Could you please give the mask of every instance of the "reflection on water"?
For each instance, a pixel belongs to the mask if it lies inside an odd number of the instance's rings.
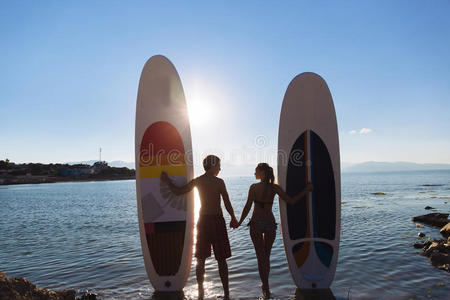
[[[135,181],[114,181],[110,182],[85,182],[11,186],[0,189],[0,272],[6,272],[7,276],[25,277],[40,287],[95,292],[100,298],[115,299],[151,299],[154,292],[147,277],[142,256],[137,219]],[[450,274],[436,269],[412,247],[418,230],[410,217],[426,213],[424,207],[429,205],[442,212],[449,212],[450,182],[450,171],[426,172],[367,174],[342,174],[342,201],[346,203],[342,208],[342,231],[338,265],[334,282],[330,288],[337,299],[371,299],[375,298],[398,299],[425,299],[429,296],[435,299],[446,299],[450,291]],[[228,260],[230,283],[231,298],[254,299],[261,296],[260,283],[254,250],[246,225],[234,230],[228,230],[233,256]],[[280,229],[278,229],[271,257],[270,287],[275,299],[291,298],[300,299],[286,262]],[[236,177],[224,179],[235,211],[239,216],[245,203],[249,186],[254,182],[253,178]],[[214,299],[223,293],[216,261],[212,257],[206,260],[205,289],[205,298]],[[184,298],[196,299],[195,257],[184,292]],[[438,229],[425,226],[421,231],[431,238],[441,238]],[[274,214],[279,224],[278,204],[274,204]],[[199,194],[194,191],[197,208]],[[225,219],[229,224],[229,215],[225,212]],[[373,195],[381,191],[386,195]],[[432,188],[423,184],[435,184]]]
[[[306,290],[297,288],[295,292],[295,300],[331,300],[336,299],[336,298],[331,290],[332,289],[326,289]]]
[[[181,300],[186,299],[183,291],[179,292],[161,292],[155,291],[152,295],[151,299],[154,300]]]
[[[293,297],[288,297],[294,300],[332,300],[336,299],[331,289],[327,289],[321,290],[320,289],[314,290],[304,290],[297,288],[293,293]],[[184,292],[157,292],[155,291],[152,295],[151,300],[176,300],[189,299],[189,297],[185,296]],[[239,299],[254,299],[257,297],[239,297]],[[211,298],[204,298],[207,299],[219,299],[224,297],[213,297]],[[197,297],[190,297],[194,299]],[[260,296],[259,299],[263,299]],[[276,299],[275,297],[270,299]]]

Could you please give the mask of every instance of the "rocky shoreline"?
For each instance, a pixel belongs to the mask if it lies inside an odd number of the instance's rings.
[[[450,221],[448,218],[449,214],[437,213],[432,213],[424,215],[418,216],[412,218],[412,222],[418,222],[435,227],[441,227],[440,232],[445,239],[433,239],[435,240],[428,239],[414,243],[414,248],[421,249],[420,255],[428,257],[432,265],[444,271],[450,272]],[[425,237],[424,233],[419,232],[418,235],[421,239]],[[422,225],[417,224],[417,228]]]
[[[47,289],[41,289],[37,287],[26,279],[21,277],[11,278],[5,276],[5,273],[0,273],[0,299],[33,300],[95,300],[97,295],[86,292],[78,296],[76,290],[51,291]]]

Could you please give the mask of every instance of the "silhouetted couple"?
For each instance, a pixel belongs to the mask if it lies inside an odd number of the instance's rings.
[[[224,205],[231,217],[230,228],[237,228],[242,224],[249,212],[253,203],[255,203],[253,212],[250,222],[250,234],[255,250],[258,263],[258,269],[262,284],[261,288],[264,298],[270,297],[269,283],[268,281],[270,269],[270,255],[276,232],[277,225],[272,211],[272,207],[275,195],[279,195],[280,198],[290,204],[296,203],[312,190],[312,185],[308,184],[303,191],[294,197],[287,195],[280,186],[274,183],[273,169],[267,163],[259,163],[255,170],[255,178],[261,182],[250,185],[248,197],[239,222],[236,218],[223,180],[217,177],[220,171],[220,159],[213,155],[209,155],[203,160],[204,174],[192,180],[184,186],[179,187],[174,185],[164,171],[161,175],[161,180],[167,183],[173,193],[178,195],[189,192],[196,186],[200,197],[201,205],[197,227],[197,240],[195,248],[195,256],[197,260],[196,273],[198,287],[199,299],[203,299],[204,293],[203,285],[205,269],[205,259],[211,256],[211,245],[213,248],[215,257],[218,263],[219,272],[224,290],[224,298],[229,300],[228,268],[226,259],[232,256],[225,222],[221,208],[221,198],[223,199]]]

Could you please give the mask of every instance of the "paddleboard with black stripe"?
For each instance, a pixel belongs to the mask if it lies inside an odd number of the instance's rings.
[[[340,161],[338,131],[335,110],[331,94],[326,83],[319,75],[312,73],[302,73],[293,79],[289,85],[284,97],[280,118],[278,145],[279,152],[278,163],[278,176],[280,185],[289,195],[294,196],[303,190],[308,182],[313,182],[314,190],[297,203],[291,206],[280,199],[280,217],[285,251],[290,271],[297,286],[302,289],[326,289],[330,287],[336,270],[339,249],[341,205],[340,192]]]

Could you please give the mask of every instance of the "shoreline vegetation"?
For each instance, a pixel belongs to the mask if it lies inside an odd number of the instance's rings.
[[[75,165],[55,163],[57,164],[27,163],[17,164],[7,160],[0,160],[0,185],[28,184],[51,183],[61,182],[92,181],[120,180],[135,179],[135,170],[124,167],[119,168],[110,166],[104,161],[98,161],[91,165],[87,164],[73,164]]]

